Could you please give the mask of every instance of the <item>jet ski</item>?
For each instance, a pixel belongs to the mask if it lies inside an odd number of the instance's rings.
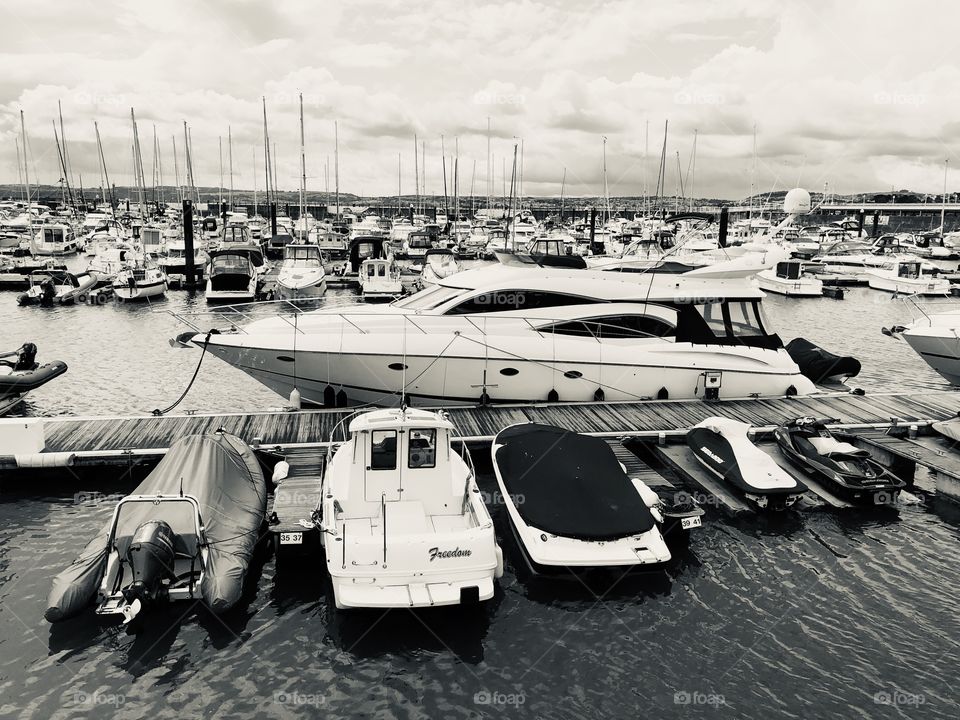
[[[827,429],[827,424],[840,422],[835,420],[803,417],[791,421],[776,429],[775,436],[779,450],[792,464],[808,473],[811,477],[822,482],[839,495],[852,502],[872,502],[876,504],[893,504],[906,483],[870,456],[869,452],[837,438]]]
[[[496,436],[491,451],[495,474],[517,544],[530,570],[536,574],[550,574],[559,571],[606,567],[626,568],[662,564],[672,559],[671,549],[683,544],[688,538],[690,529],[700,526],[703,512],[698,506],[669,507],[641,480],[629,477],[606,441],[552,426],[530,423],[507,427]]]
[[[67,371],[67,365],[60,361],[40,365],[36,362],[37,346],[32,343],[26,343],[16,350],[0,354],[0,415],[13,408],[23,400],[28,392],[39,387]]]
[[[122,617],[124,625],[157,606],[176,601],[201,600],[216,614],[234,607],[241,597],[244,580],[263,523],[266,505],[266,482],[254,451],[240,439],[221,431],[211,434],[185,436],[176,442],[146,479],[129,495],[119,501],[109,522],[88,544],[77,559],[54,579],[44,617],[52,623],[74,616],[94,603],[98,616]]]
[[[807,489],[805,485],[797,480],[784,470],[765,452],[752,443],[748,435],[751,425],[725,417],[709,417],[691,428],[686,435],[687,442],[697,460],[713,475],[730,484],[752,502],[762,509],[782,510],[795,504]]]

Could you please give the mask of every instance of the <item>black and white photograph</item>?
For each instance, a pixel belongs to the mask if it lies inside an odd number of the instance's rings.
[[[517,719],[956,720],[960,710],[960,65],[956,51],[960,9],[934,2],[707,0],[352,0],[201,0],[68,2],[6,3],[0,34],[0,634],[0,719]]]

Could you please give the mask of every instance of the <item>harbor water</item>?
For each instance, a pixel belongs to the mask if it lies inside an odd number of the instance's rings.
[[[494,600],[481,608],[378,612],[335,612],[322,561],[278,565],[265,549],[250,571],[253,580],[241,605],[220,618],[196,606],[175,606],[134,634],[86,615],[51,627],[42,617],[50,582],[110,516],[110,494],[131,489],[121,482],[4,485],[0,490],[0,718],[364,717],[697,718],[955,718],[959,716],[960,606],[960,510],[928,494],[920,477],[917,503],[874,509],[819,510],[731,519],[712,506],[688,553],[666,572],[539,581],[524,576],[487,463],[478,456],[482,483],[505,548],[507,567]],[[29,415],[115,415],[145,413],[176,401],[196,368],[200,351],[173,348],[166,340],[185,330],[175,313],[206,308],[202,293],[175,291],[154,304],[19,308],[13,292],[0,293],[0,346],[8,350],[28,341],[38,344],[40,362],[59,358],[70,366],[67,374],[37,391],[20,412]],[[803,336],[834,352],[859,357],[864,371],[851,383],[870,392],[948,387],[904,343],[882,335],[879,328],[910,320],[910,307],[882,293],[854,287],[843,300],[766,297],[765,314],[784,340]],[[239,411],[281,406],[284,400],[215,358],[207,358],[180,410]],[[330,292],[330,302],[349,300],[349,291]]]

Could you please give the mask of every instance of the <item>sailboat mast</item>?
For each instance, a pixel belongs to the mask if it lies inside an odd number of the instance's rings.
[[[164,187],[162,167],[162,154],[161,147],[156,135],[156,128],[154,125],[154,139],[156,150],[157,168],[159,187],[159,199],[161,204],[165,204]]]
[[[28,160],[28,144],[25,129],[24,113],[22,109],[20,110],[21,134],[23,148],[24,164],[24,178],[28,218],[31,217],[31,193],[29,177]]]
[[[445,217],[447,217],[447,221],[449,221],[448,217],[449,213],[448,204],[447,177],[445,159],[446,161],[445,152],[444,136],[441,134],[441,147],[442,165],[443,175],[444,197],[444,209]]]
[[[419,172],[419,168],[418,145],[417,136],[415,133],[414,138],[414,148],[415,154],[414,158],[415,180],[415,207],[420,207],[420,198],[421,192]]]
[[[97,123],[95,120],[95,132],[97,140],[98,152],[100,160],[103,176],[105,180],[110,201],[111,212],[115,214],[115,200],[112,185],[110,184],[109,177],[104,157],[101,139]]]
[[[486,177],[486,204],[488,211],[491,207],[492,189],[492,172],[491,139],[491,123],[489,115],[487,118],[487,154]]]
[[[402,153],[398,153],[398,182],[397,205],[397,217],[401,216],[401,210],[402,178],[401,174],[402,160]]]
[[[335,175],[336,217],[340,218],[339,180],[339,170],[338,137],[338,123],[335,119]]]
[[[474,159],[473,162],[471,177],[470,194],[470,215],[471,221],[475,217],[474,197],[474,190],[476,170],[476,159]]]
[[[645,141],[643,159],[642,165],[643,183],[642,182],[644,201],[644,215],[646,218],[649,214],[649,195],[648,172],[649,135],[649,119],[645,124]]]
[[[945,227],[945,212],[947,192],[947,175],[949,159],[945,159],[944,164],[944,177],[940,219],[940,231],[941,239],[946,234]]]
[[[146,219],[146,213],[144,189],[145,180],[143,174],[142,159],[139,142],[138,131],[133,108],[131,108],[131,119],[133,131],[134,147],[134,167],[136,178],[138,185],[138,196],[141,219]]]
[[[232,212],[233,209],[233,171],[232,148],[232,129],[230,125],[228,125],[228,147],[229,169],[229,187],[228,204]]]
[[[23,174],[23,169],[21,164],[20,145],[19,138],[15,138],[15,143],[17,156],[18,176],[18,184],[20,185],[21,197],[25,196],[24,195]]]
[[[254,212],[254,216],[258,217],[258,206],[256,172],[257,161],[256,156],[256,149],[253,145],[251,148],[252,155],[253,179],[253,192]]]
[[[223,200],[223,167],[222,144],[222,136],[218,136],[219,171],[218,196],[218,214],[221,210],[223,205],[222,198]]]
[[[602,166],[604,190],[606,220],[609,221],[610,217],[610,206],[608,186],[607,175],[606,152],[607,137],[603,135],[603,161]]]
[[[559,219],[561,224],[563,223],[564,207],[565,183],[566,171],[566,167],[564,167],[563,170],[560,199],[560,215]]]
[[[63,161],[65,169],[65,180],[67,184],[67,189],[68,195],[71,199],[71,205],[73,202],[71,187],[72,183],[72,165],[69,158],[67,143],[64,130],[61,102],[58,98],[58,110],[60,129],[60,138],[62,146]]]
[[[180,182],[179,169],[175,137],[174,135],[171,135],[172,141],[175,172],[175,181],[177,188],[178,202],[183,203],[183,189]]]
[[[305,210],[306,180],[305,153],[305,141],[304,126],[303,105],[302,92],[299,96],[300,126],[300,150],[301,170],[300,197],[299,222],[303,223],[303,231],[306,232]]]
[[[262,98],[263,108],[264,153],[265,187],[266,201],[269,207],[273,190],[271,180],[271,172],[270,149],[269,137],[265,101],[265,97]]]

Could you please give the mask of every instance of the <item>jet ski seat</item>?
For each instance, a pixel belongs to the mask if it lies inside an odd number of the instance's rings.
[[[831,437],[823,437],[817,436],[809,438],[809,442],[819,455],[832,458],[837,457],[868,457],[870,453],[844,441],[839,441],[835,438]]]

